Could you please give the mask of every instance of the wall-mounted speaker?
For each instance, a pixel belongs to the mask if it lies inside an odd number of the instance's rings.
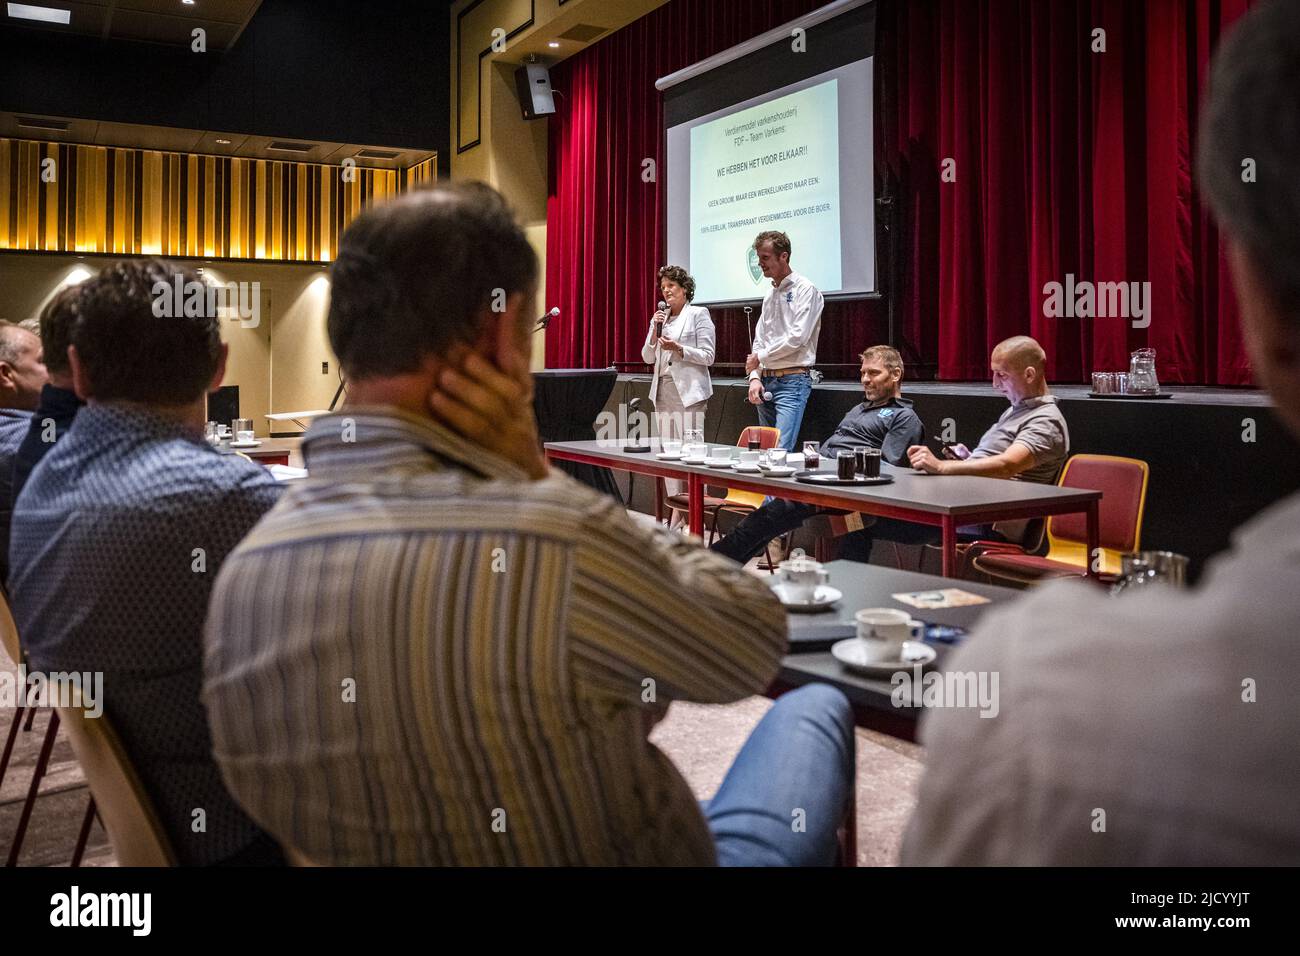
[[[548,69],[543,65],[530,63],[519,67],[515,72],[516,85],[524,120],[531,120],[554,113],[555,110]]]

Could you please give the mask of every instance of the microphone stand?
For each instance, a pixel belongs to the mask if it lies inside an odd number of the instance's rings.
[[[631,433],[621,450],[625,453],[641,454],[651,452],[651,447],[649,442],[639,435],[639,422],[628,429]],[[640,411],[641,399],[633,398],[629,404],[629,408],[635,413]]]

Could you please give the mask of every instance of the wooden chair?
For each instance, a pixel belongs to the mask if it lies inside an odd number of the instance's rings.
[[[108,834],[120,867],[164,867],[177,865],[176,855],[156,811],[118,737],[106,716],[88,718],[85,714],[78,689],[70,706],[57,708],[97,804],[100,818]]]
[[[45,735],[9,849],[5,866],[10,867],[16,866],[24,842],[27,829],[38,798],[40,785],[46,773],[52,749],[57,737],[60,721],[58,713],[54,711],[50,716]],[[0,644],[13,662],[21,666],[26,660],[6,595],[0,588]],[[15,708],[10,729],[0,761],[0,783],[4,779],[25,711],[26,717],[25,731],[30,731],[36,710],[20,702]],[[80,865],[96,810],[93,796],[89,801],[70,865],[75,868]]]

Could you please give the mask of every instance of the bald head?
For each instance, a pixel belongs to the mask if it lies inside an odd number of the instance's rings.
[[[1046,355],[1040,344],[1031,337],[1022,335],[1009,338],[999,343],[993,350],[993,355],[1002,357],[1010,368],[1020,372],[1031,366],[1038,370],[1041,376],[1045,367]]]
[[[990,361],[993,387],[1001,392],[1014,404],[1026,399],[1045,395],[1048,391],[1045,373],[1046,356],[1044,351],[1037,341],[1028,336],[1015,336],[999,343],[993,350]]]
[[[0,407],[35,410],[39,403],[41,389],[48,382],[48,375],[42,361],[41,339],[30,331],[15,324],[7,323],[0,324]]]

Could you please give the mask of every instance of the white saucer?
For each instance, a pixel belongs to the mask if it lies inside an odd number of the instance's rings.
[[[233,441],[229,444],[231,448],[251,448],[259,446],[262,444],[262,440],[255,440],[250,442],[237,442]]]
[[[706,463],[707,459],[703,458],[689,458],[683,457],[679,459],[683,464],[698,465],[702,465]]]
[[[778,598],[787,609],[793,611],[818,611],[828,609],[844,596],[840,590],[828,585],[818,585],[813,600],[796,602],[788,596],[786,582],[778,580],[771,584],[771,588]]]
[[[766,475],[770,477],[784,477],[792,475],[798,470],[791,467],[781,466],[779,467],[769,467],[763,470]]]
[[[706,467],[715,468],[732,468],[735,463],[734,459],[724,459],[710,458],[701,461]]]
[[[736,471],[746,473],[759,473],[762,469],[757,465],[747,465],[737,464],[733,466]]]
[[[661,460],[684,460],[680,453],[676,454],[672,454],[664,452],[655,453],[655,458]]]
[[[923,642],[915,641],[904,642],[902,655],[903,659],[890,661],[867,661],[864,657],[864,642],[856,637],[837,642],[831,648],[832,655],[849,669],[872,676],[888,676],[896,671],[909,669],[917,665],[925,666],[934,660],[937,653],[934,647]]]

